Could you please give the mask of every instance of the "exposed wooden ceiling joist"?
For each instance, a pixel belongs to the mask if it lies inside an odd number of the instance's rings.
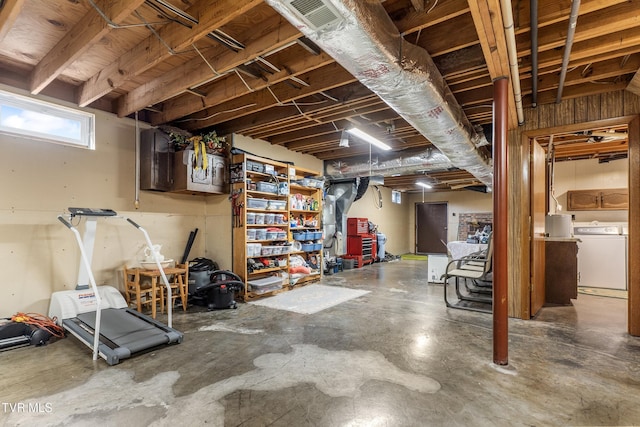
[[[431,147],[430,142],[318,47],[298,43],[302,34],[262,0],[170,0],[94,1],[95,5],[65,0],[3,0],[0,10],[0,83],[127,116],[137,110],[154,125],[172,125],[196,132],[212,129],[224,134],[234,132],[261,139],[325,160],[343,160],[368,153],[369,145],[353,140],[350,147],[338,147],[342,129],[357,123],[387,139],[399,155],[406,149]],[[478,126],[492,123],[492,79],[509,73],[499,0],[386,0],[381,3],[405,40],[426,49],[472,125]],[[582,0],[563,99],[626,90],[640,95],[640,2],[636,0]],[[539,41],[538,104],[554,103],[571,0],[538,0]],[[530,102],[531,76],[529,4],[525,1],[513,2],[520,77],[525,105]],[[416,192],[415,180],[422,176],[436,183],[435,189],[451,189],[476,183],[467,171],[454,170],[441,177],[435,172],[389,178],[384,185]],[[626,144],[588,144],[584,141],[562,145],[563,155],[609,159],[620,155]],[[515,127],[513,108],[511,103],[510,127]]]

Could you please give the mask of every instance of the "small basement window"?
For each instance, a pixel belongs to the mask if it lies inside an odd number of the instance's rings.
[[[24,137],[50,142],[81,147],[91,149],[95,149],[95,115],[90,113],[19,95],[14,94],[0,90],[0,133],[13,136]]]

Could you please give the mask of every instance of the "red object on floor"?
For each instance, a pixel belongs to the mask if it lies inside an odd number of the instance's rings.
[[[347,251],[348,255],[358,256],[361,257],[364,264],[370,264],[374,262],[377,251],[377,243],[376,236],[371,234],[364,234],[360,235],[351,235],[347,236]]]
[[[369,233],[369,226],[367,218],[348,218],[347,223],[347,235],[350,236],[365,234]]]

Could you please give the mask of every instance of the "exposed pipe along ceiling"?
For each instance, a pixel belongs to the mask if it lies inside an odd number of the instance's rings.
[[[558,90],[556,100],[558,104],[562,101],[562,94],[566,77],[568,66],[574,38],[578,15],[579,14],[580,0],[573,0],[571,9],[571,13],[568,26],[566,43],[565,44]]]
[[[509,66],[511,74],[511,80],[513,88],[516,107],[517,119],[519,125],[524,125],[524,115],[521,89],[519,73],[517,49],[515,36],[512,6],[511,0],[501,0],[501,7],[507,47],[507,51],[509,62]]]
[[[531,36],[531,52],[532,74],[532,106],[533,108],[537,107],[538,85],[538,0],[531,0],[530,5]]]
[[[404,40],[380,2],[364,2],[353,0],[322,0],[323,6],[321,13],[308,13],[304,10],[298,10],[291,2],[284,0],[265,0],[311,40],[319,46],[420,132],[455,166],[468,171],[486,186],[491,187],[493,171],[491,160],[486,149],[480,148],[488,143],[484,135],[475,130],[462,110],[430,56],[425,50]]]

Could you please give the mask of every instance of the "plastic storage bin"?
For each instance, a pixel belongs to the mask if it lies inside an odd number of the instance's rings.
[[[254,229],[248,229],[247,232],[247,240],[256,240],[256,230]]]
[[[262,245],[259,243],[247,243],[246,248],[247,246],[247,256],[250,257],[256,257],[261,255],[262,249]]]
[[[279,255],[283,253],[283,247],[281,246],[262,246],[261,251],[261,255],[267,256],[272,255]]]
[[[302,181],[302,185],[307,187],[316,188],[322,188],[324,183],[320,180],[309,178],[304,178]]]
[[[322,245],[323,247],[322,243],[314,243],[313,246],[313,251],[321,251],[322,249]]]
[[[307,240],[307,232],[294,232],[293,235],[293,239],[295,240],[302,241]]]
[[[247,201],[247,206],[248,208],[259,209],[267,209],[267,207],[269,202],[267,199],[253,198],[248,198]]]
[[[255,224],[255,213],[250,212],[246,214],[246,223],[249,224]]]
[[[261,213],[256,213],[255,216],[254,224],[265,224],[265,214]]]
[[[286,201],[282,200],[269,200],[267,209],[272,210],[285,210],[286,208]]]
[[[246,161],[247,171],[252,171],[264,173],[264,164],[249,160]]]
[[[275,222],[275,214],[269,213],[267,214],[265,214],[264,223],[267,224],[274,224]]]
[[[269,292],[275,290],[281,289],[283,285],[283,278],[279,276],[270,276],[265,278],[250,280],[247,282],[251,290],[257,294]]]
[[[266,239],[269,240],[276,240],[278,236],[278,233],[273,231],[267,231],[266,234]]]
[[[315,251],[314,250],[314,244],[310,243],[303,243],[302,246],[302,251],[307,252]]]
[[[272,193],[275,194],[278,192],[278,188],[275,183],[265,182],[257,182],[257,191],[264,192]]]
[[[284,231],[281,231],[277,232],[277,240],[287,240],[287,233]]]
[[[284,214],[274,214],[274,222],[277,224],[285,224],[285,219]]]
[[[266,240],[266,229],[256,229],[256,240]]]

